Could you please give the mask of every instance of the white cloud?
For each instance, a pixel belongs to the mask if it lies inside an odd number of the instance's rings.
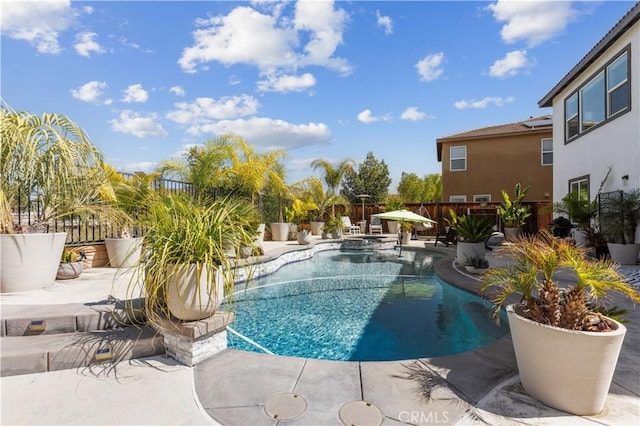
[[[504,42],[508,44],[523,40],[531,47],[546,41],[561,33],[565,30],[568,23],[575,19],[578,11],[574,9],[571,1],[525,1],[499,0],[495,3],[491,4],[487,7],[493,14],[496,21],[505,23],[501,30],[501,36]]]
[[[505,104],[514,102],[515,98],[511,96],[506,98],[498,97],[486,97],[480,100],[472,100],[468,101],[464,100],[455,102],[454,104],[455,108],[460,109],[484,109],[491,104],[497,106],[501,106]]]
[[[423,112],[418,111],[417,107],[411,106],[405,109],[402,113],[400,118],[404,120],[417,121],[423,120],[423,119],[427,118],[427,114]]]
[[[257,84],[258,90],[264,92],[292,92],[290,91],[300,92],[312,87],[316,84],[316,80],[314,76],[308,72],[300,76],[290,75],[286,75],[278,77],[274,76],[268,76],[266,80],[258,81]]]
[[[304,146],[324,144],[330,139],[331,133],[328,127],[323,123],[294,124],[282,120],[267,118],[253,117],[248,119],[224,120],[213,123],[197,126],[193,126],[187,131],[191,135],[196,136],[209,133],[216,136],[227,134],[235,134],[243,137],[259,150],[280,149],[289,150]]]
[[[13,39],[28,41],[39,53],[58,54],[61,50],[58,40],[60,33],[65,31],[73,24],[76,14],[75,10],[71,6],[70,0],[31,1],[3,1],[1,6],[2,10],[0,17],[0,30],[3,34]]]
[[[98,36],[96,33],[88,32],[84,32],[82,33],[78,33],[75,38],[76,42],[74,45],[76,52],[82,56],[90,57],[92,52],[98,53],[99,54],[104,53],[104,49],[93,39]]]
[[[188,124],[192,125],[197,124],[209,123],[215,120],[230,119],[255,114],[259,105],[256,99],[248,95],[238,95],[240,96],[223,97],[218,100],[206,97],[197,98],[193,103],[184,102],[174,103],[175,109],[167,114],[166,117],[171,120],[181,124]]]
[[[376,10],[377,23],[379,26],[384,28],[386,36],[392,34],[393,30],[393,24],[392,20],[389,16],[385,16],[381,15],[379,10]]]
[[[148,93],[143,88],[141,84],[134,84],[136,85],[131,85],[124,91],[124,95],[122,101],[126,103],[134,103],[132,102],[140,103],[145,103],[148,99]]]
[[[126,163],[117,169],[125,172],[132,173],[139,172],[150,173],[155,170],[157,166],[157,162],[134,162],[130,163]]]
[[[82,8],[83,12],[89,15],[93,13],[94,12],[94,8],[90,6],[86,6]]]
[[[119,119],[111,120],[111,129],[114,131],[133,135],[142,138],[150,136],[160,136],[164,137],[168,135],[160,123],[157,122],[157,114],[147,114],[145,115],[134,112],[130,110],[125,110],[120,113]]]
[[[96,102],[103,93],[107,86],[107,82],[95,81],[91,81],[77,88],[70,91],[73,97],[77,99],[81,100],[85,102]]]
[[[515,76],[521,69],[532,66],[533,64],[527,57],[527,50],[515,50],[517,51],[508,52],[503,59],[498,60],[490,67],[489,74],[492,77],[503,78]]]
[[[381,116],[375,116],[373,115],[371,110],[370,109],[366,109],[358,114],[357,117],[358,120],[363,123],[368,124],[379,121],[387,121],[391,118],[387,115]]]
[[[177,85],[178,86],[174,86],[169,89],[171,93],[176,94],[174,95],[179,96],[181,97],[185,96],[185,92],[183,88],[181,86]]]
[[[296,70],[299,66],[312,65],[320,65],[347,74],[352,70],[346,60],[333,56],[338,45],[342,43],[342,30],[347,17],[343,10],[334,10],[334,3],[329,1],[313,2],[301,1],[295,5],[295,17],[280,17],[281,8],[272,8],[272,15],[263,14],[248,6],[235,7],[228,15],[196,20],[200,28],[193,32],[194,45],[185,48],[178,62],[183,70],[190,73],[196,72],[199,66],[204,69],[206,63],[216,61],[228,66],[235,64],[245,64],[256,66],[262,73],[269,73]],[[309,40],[306,45],[300,47],[300,37]]]
[[[443,51],[438,53],[428,55],[417,63],[416,67],[420,76],[420,81],[432,81],[436,79],[442,75],[443,71],[442,64],[444,59],[444,55]]]

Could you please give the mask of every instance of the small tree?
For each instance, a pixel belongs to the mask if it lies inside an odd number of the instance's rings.
[[[358,166],[357,172],[352,170],[347,172],[344,179],[341,192],[350,202],[354,203],[359,201],[358,194],[366,194],[371,197],[367,200],[372,203],[379,203],[383,201],[388,193],[388,189],[391,183],[388,168],[384,160],[378,161],[375,157],[372,152],[368,152],[365,161]]]

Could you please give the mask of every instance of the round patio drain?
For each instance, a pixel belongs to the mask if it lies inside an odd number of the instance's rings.
[[[265,404],[265,413],[271,418],[281,420],[288,420],[293,419],[305,412],[307,405],[306,400],[300,395],[292,393],[283,393],[272,396]]]
[[[347,403],[342,406],[339,412],[339,417],[342,423],[347,426],[372,425],[381,425],[384,418],[380,409],[371,403],[364,401],[353,401]]]

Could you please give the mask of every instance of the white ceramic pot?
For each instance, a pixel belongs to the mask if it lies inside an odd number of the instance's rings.
[[[310,224],[311,234],[314,235],[321,235],[322,229],[323,225],[324,227],[324,222],[315,221],[311,221]]]
[[[622,324],[612,321],[617,326],[616,330],[608,332],[591,332],[568,330],[538,323],[523,317],[516,312],[516,305],[510,305],[506,309],[521,382],[524,389],[532,397],[554,408],[573,414],[582,416],[595,415],[602,411],[610,386],[626,330]]]
[[[140,259],[142,247],[142,238],[105,238],[105,244],[108,255],[110,266],[116,268],[129,268],[135,266]]]
[[[396,221],[387,221],[387,225],[389,233],[392,234],[397,235],[400,229],[400,222]]]
[[[572,236],[576,246],[578,247],[582,247],[583,248],[588,246],[587,232],[576,229],[575,228],[572,232]]]
[[[465,266],[470,263],[470,259],[477,256],[484,257],[486,253],[486,250],[484,242],[478,242],[474,243],[461,241],[457,243],[456,251],[457,249],[457,256],[456,263],[461,266]]]
[[[50,286],[54,283],[67,235],[66,233],[36,233],[32,234],[0,234],[0,292],[5,293],[18,292],[34,290]]]
[[[290,223],[271,223],[271,232],[273,241],[287,241],[290,227]]]
[[[214,314],[224,297],[224,281],[223,274],[218,271],[208,274],[205,270],[201,270],[199,278],[197,272],[197,265],[190,265],[182,269],[182,274],[174,273],[174,268],[170,266],[167,269],[167,305],[172,315],[181,320],[186,321],[194,321],[210,317]]]
[[[627,244],[607,243],[610,255],[612,260],[620,264],[625,265],[635,265],[638,261],[638,256],[640,252],[640,244]]]
[[[406,245],[405,246],[410,244],[412,233],[410,232],[404,232],[402,233],[401,244],[404,245]]]
[[[311,232],[308,230],[304,230],[302,231],[298,231],[297,234],[297,240],[299,244],[303,245],[307,245],[311,243]]]
[[[77,278],[83,271],[84,267],[82,261],[78,261],[80,262],[60,263],[58,269],[56,276],[56,280],[61,280],[72,279]]]

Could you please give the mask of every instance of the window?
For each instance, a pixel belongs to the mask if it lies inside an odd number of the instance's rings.
[[[473,197],[473,201],[476,202],[490,202],[491,200],[491,194],[481,194],[477,195],[474,195]]]
[[[466,195],[452,195],[449,197],[449,201],[452,202],[466,202],[467,200]]]
[[[565,140],[568,141],[593,128],[614,118],[621,113],[631,109],[629,57],[630,53],[630,47],[626,46],[625,50],[602,68],[575,92],[565,99]]]
[[[583,177],[576,178],[569,181],[569,192],[578,192],[580,195],[580,199],[587,201],[589,201],[590,197],[589,180],[589,176],[581,176]]]
[[[565,108],[566,122],[566,133],[567,131],[566,140],[570,139],[575,136],[579,133],[578,120],[578,94],[576,93],[569,98],[566,102]]]
[[[553,164],[553,139],[549,138],[541,139],[541,164],[544,166]]]
[[[627,55],[626,52],[607,67],[607,86],[608,108],[608,118],[628,108],[630,101],[629,99],[630,93],[627,75],[628,75],[628,66]]]
[[[450,147],[450,171],[462,171],[466,170],[466,146],[459,146],[457,147]]]
[[[581,106],[581,133],[605,120],[605,107],[604,84],[604,72],[590,81],[584,88],[580,90]]]

